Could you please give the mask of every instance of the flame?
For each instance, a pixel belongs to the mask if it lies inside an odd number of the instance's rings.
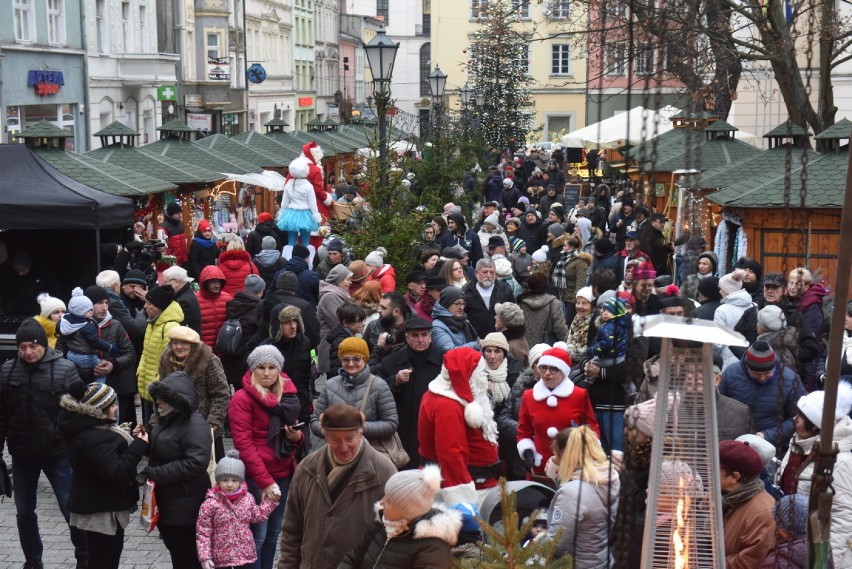
[[[689,495],[684,492],[685,483],[682,475],[679,479],[679,484],[681,496],[678,500],[676,510],[676,528],[672,536],[672,540],[675,556],[675,569],[687,569],[689,565],[689,548],[690,534],[689,529],[686,524],[686,519],[688,515],[691,501]]]

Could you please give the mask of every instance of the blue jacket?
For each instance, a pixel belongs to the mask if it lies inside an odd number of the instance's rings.
[[[588,356],[604,359],[614,359],[626,356],[628,348],[628,337],[627,326],[631,324],[631,319],[630,315],[621,315],[623,316],[614,317],[607,321],[602,323],[598,330],[595,343],[586,350]]]
[[[440,317],[452,317],[452,314],[444,307],[440,303],[436,303],[433,308],[433,313],[432,344],[439,348],[443,354],[454,348],[465,346],[479,350],[479,347],[475,331],[470,325],[470,332],[473,336],[472,341],[468,341],[467,337],[462,330],[456,331],[450,328],[447,324],[440,320]]]
[[[752,379],[743,363],[739,362],[724,369],[719,387],[719,393],[737,400],[750,407],[756,429],[764,434],[766,441],[785,449],[794,432],[793,417],[796,413],[798,399],[805,394],[803,386],[796,372],[782,365],[776,365],[774,376],[767,383],[759,383]]]

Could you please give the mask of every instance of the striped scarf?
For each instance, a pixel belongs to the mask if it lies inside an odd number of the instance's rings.
[[[551,279],[552,284],[559,294],[557,295],[559,298],[567,286],[567,281],[565,271],[566,264],[578,254],[575,250],[570,252],[563,252],[554,269]]]

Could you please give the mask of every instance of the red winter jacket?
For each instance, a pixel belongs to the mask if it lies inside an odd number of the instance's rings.
[[[382,293],[392,292],[396,291],[396,277],[394,268],[388,264],[384,264],[383,266],[374,270],[367,280],[379,282]]]
[[[223,251],[219,256],[218,261],[218,265],[225,277],[226,281],[223,291],[233,296],[240,290],[244,289],[245,279],[249,274],[258,274],[258,270],[251,260],[251,256],[247,251],[241,250]]]
[[[200,307],[201,317],[201,336],[202,342],[214,348],[221,325],[227,320],[226,311],[226,303],[233,299],[232,295],[224,292],[224,287],[226,280],[225,276],[220,268],[214,265],[208,265],[202,270],[199,280],[200,290],[195,293]],[[223,285],[223,291],[215,295],[207,291],[205,283],[211,280],[221,280]]]
[[[272,393],[264,399],[251,383],[251,370],[243,376],[243,388],[235,393],[229,404],[228,413],[234,446],[240,453],[240,458],[246,466],[246,477],[251,479],[261,488],[267,488],[277,479],[291,477],[297,464],[292,456],[278,459],[268,441],[269,414],[266,410],[274,407],[279,403]],[[297,393],[296,387],[286,374],[282,373],[284,380],[283,393]],[[292,446],[295,453],[304,440],[304,433],[302,442]]]

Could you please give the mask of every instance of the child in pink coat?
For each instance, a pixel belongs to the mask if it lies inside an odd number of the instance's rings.
[[[199,511],[197,522],[196,546],[203,569],[213,569],[223,567],[247,567],[257,560],[256,546],[249,524],[264,521],[278,505],[280,491],[273,500],[264,499],[259,506],[248,491],[245,481],[245,465],[239,458],[239,452],[231,449],[218,464],[215,471],[217,486],[208,490],[206,498]]]

